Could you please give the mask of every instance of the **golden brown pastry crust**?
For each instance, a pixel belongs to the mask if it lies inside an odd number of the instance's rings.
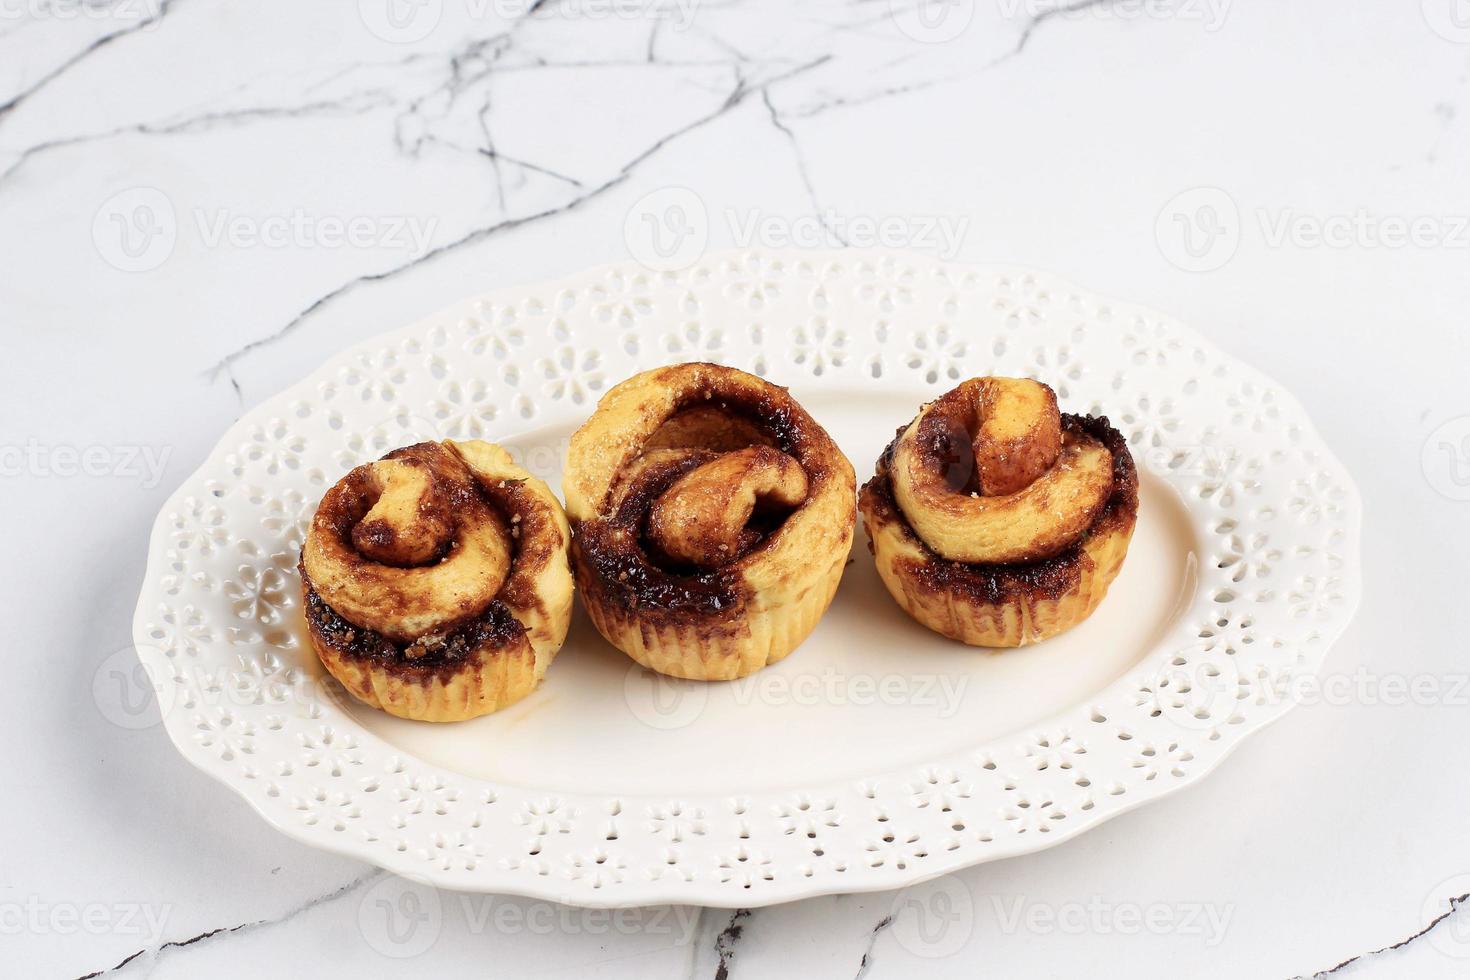
[[[828,435],[785,390],[738,370],[712,364],[696,363],[651,370],[613,387],[570,443],[564,490],[573,531],[573,563],[585,606],[594,625],[609,641],[642,665],[673,676],[710,680],[740,678],[786,656],[811,632],[830,602],[847,562],[855,525],[854,470]]]
[[[322,663],[356,698],[399,717],[430,721],[460,721],[503,708],[533,691],[565,639],[570,620],[573,587],[567,556],[570,534],[563,511],[547,486],[515,465],[505,450],[484,442],[447,442],[411,445],[352,471],[328,491],[312,522],[300,564],[309,635]]]
[[[1079,624],[1096,609],[1122,565],[1136,521],[1138,502],[1137,473],[1125,439],[1103,418],[1061,415],[1052,429],[1046,405],[1055,411],[1055,398],[1044,384],[977,378],[929,405],[893,442],[879,460],[876,476],[865,485],[858,501],[881,579],[900,606],[920,623],[944,635],[976,646],[1009,647],[1040,641]],[[965,417],[958,407],[975,404],[977,388],[995,382],[1033,386],[1046,392],[1009,403],[1038,409],[1033,417],[1013,419],[1010,431],[1024,434],[1002,454],[987,444],[984,412]],[[1030,482],[1008,493],[984,493],[981,461],[989,454],[1014,472],[1035,473]],[[1035,461],[1050,458],[1050,467],[1040,470]],[[976,553],[1001,559],[971,561]],[[904,465],[917,479],[903,480]],[[938,405],[940,422],[932,421]]]

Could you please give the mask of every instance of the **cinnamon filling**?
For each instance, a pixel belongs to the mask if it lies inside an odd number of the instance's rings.
[[[435,676],[446,677],[455,673],[471,658],[482,651],[503,652],[521,647],[526,630],[501,600],[493,600],[480,615],[457,625],[444,633],[421,637],[407,645],[396,643],[379,633],[356,625],[342,618],[312,587],[303,567],[306,620],[315,639],[334,650],[345,659],[364,661],[391,673],[427,680]]]
[[[646,441],[641,452],[623,467],[609,491],[602,516],[580,522],[574,530],[574,548],[595,574],[579,578],[582,589],[594,589],[623,608],[637,608],[644,615],[659,609],[675,615],[702,614],[738,616],[747,598],[738,565],[758,552],[821,481],[829,479],[828,464],[814,446],[809,422],[782,389],[772,387],[768,392],[730,394],[708,390],[689,395]]]

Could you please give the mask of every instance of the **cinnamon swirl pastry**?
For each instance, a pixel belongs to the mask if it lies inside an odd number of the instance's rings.
[[[922,625],[951,638],[976,646],[1012,647],[1043,640],[1082,622],[1096,609],[1122,565],[1135,524],[1138,504],[1137,473],[1125,439],[1103,418],[1059,414],[1053,389],[1036,381],[989,377],[968,380],[925,407],[882,454],[874,478],[863,487],[859,503],[880,577],[899,605]]]
[[[309,529],[300,565],[307,620],[313,647],[327,670],[361,701],[402,718],[441,722],[469,719],[507,706],[533,691],[564,641],[569,626],[573,585],[566,555],[570,534],[564,513],[548,487],[518,467],[503,448],[479,441],[424,443],[395,450],[378,461],[355,468],[325,494]]]
[[[740,678],[786,656],[810,633],[831,601],[847,562],[856,521],[853,467],[829,436],[785,390],[741,371],[705,362],[651,370],[617,385],[604,396],[592,418],[572,437],[563,489],[573,530],[573,564],[585,607],[602,636],[640,664],[671,676],[708,680]]]

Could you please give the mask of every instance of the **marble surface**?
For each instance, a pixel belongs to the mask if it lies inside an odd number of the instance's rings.
[[[6,973],[35,977],[252,975],[312,970],[315,975],[822,977],[980,976],[1462,976],[1470,966],[1470,864],[1464,539],[1470,530],[1469,213],[1462,176],[1470,160],[1470,10],[1454,0],[1350,8],[1324,1],[1118,0],[1112,3],[718,0],[371,0],[333,5],[234,0],[0,0],[0,322],[6,382],[0,421],[0,475],[12,558],[0,570],[10,625],[0,849],[0,933]],[[1325,693],[1246,745],[1196,789],[1122,817],[1058,849],[976,868],[911,893],[821,898],[767,909],[586,912],[511,898],[444,895],[432,910],[414,904],[397,878],[288,842],[221,786],[189,767],[98,670],[126,649],[147,530],[159,506],[235,417],[341,348],[485,288],[548,277],[631,256],[659,262],[691,215],[698,247],[898,244],[964,260],[1028,264],[1176,314],[1295,390],[1359,482],[1367,504],[1365,605],[1331,659]],[[412,934],[385,927],[384,909],[407,916]]]

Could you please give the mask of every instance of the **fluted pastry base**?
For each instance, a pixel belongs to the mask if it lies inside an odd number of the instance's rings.
[[[1082,623],[1099,606],[1123,564],[1135,525],[1138,505],[1136,470],[1123,438],[1102,419],[1088,419],[1086,423],[1114,455],[1114,488],[1106,506],[1080,542],[1058,555],[1035,563],[971,564],[943,559],[930,550],[905,520],[894,499],[886,454],[879,464],[877,475],[864,486],[858,501],[880,578],[899,606],[922,625],[945,636],[973,646],[1008,648],[1042,641]]]
[[[742,678],[785,658],[807,638],[831,604],[846,565],[849,548],[843,546],[840,557],[826,566],[802,568],[780,593],[752,597],[716,613],[669,615],[628,602],[622,589],[597,575],[591,562],[577,558],[574,544],[574,567],[583,604],[593,624],[605,639],[639,664],[666,675],[693,680],[719,681]]]
[[[340,618],[315,592],[304,577],[303,591],[311,644],[326,670],[360,701],[404,719],[434,722],[462,721],[497,711],[523,698],[536,688],[552,658],[538,657],[528,635],[503,606],[488,611],[485,616],[448,634],[447,651],[414,662],[403,657],[402,648],[378,634],[358,628]]]

